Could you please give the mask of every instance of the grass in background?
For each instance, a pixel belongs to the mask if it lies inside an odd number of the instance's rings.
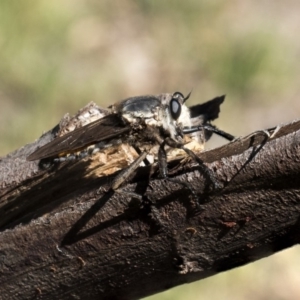
[[[0,151],[2,155],[36,138],[44,131],[55,125],[66,112],[75,113],[80,107],[93,100],[102,106],[130,96],[142,94],[180,91],[186,93],[193,89],[192,102],[201,102],[218,95],[226,93],[228,98],[222,109],[228,112],[223,116],[244,114],[243,108],[252,102],[259,103],[280,100],[274,98],[274,94],[284,95],[288,89],[296,87],[295,73],[299,70],[295,64],[296,57],[288,54],[292,46],[286,47],[288,41],[283,40],[275,20],[258,15],[256,9],[262,9],[254,4],[247,6],[215,1],[210,2],[184,1],[162,2],[125,0],[121,2],[103,1],[46,1],[31,0],[26,2],[10,1],[1,1],[0,6],[0,106],[0,128],[1,144]]]

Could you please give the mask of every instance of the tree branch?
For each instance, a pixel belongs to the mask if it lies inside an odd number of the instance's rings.
[[[123,189],[145,195],[145,201],[138,201],[122,193],[106,192],[113,177],[111,173],[128,163],[128,153],[120,156],[120,149],[110,150],[108,162],[102,166],[97,155],[77,163],[68,163],[41,169],[37,162],[27,162],[26,158],[36,147],[53,139],[57,128],[43,135],[39,140],[16,151],[0,160],[0,228],[0,255],[1,259],[0,274],[0,293],[4,299],[31,299],[35,297],[45,299],[138,299],[181,284],[198,280],[256,260],[293,245],[299,242],[300,160],[299,146],[300,136],[300,120],[281,127],[267,131],[274,137],[267,138],[266,133],[261,131],[218,148],[198,155],[215,174],[225,187],[217,192],[211,192],[197,165],[185,158],[170,162],[173,177],[182,181],[188,181],[197,192],[202,210],[197,210],[196,201],[190,196],[190,192],[180,185],[159,179],[150,167],[139,168],[131,182]]]

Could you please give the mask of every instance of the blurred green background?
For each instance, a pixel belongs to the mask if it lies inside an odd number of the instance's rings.
[[[300,71],[299,57],[300,53],[300,2],[295,0],[279,1],[227,1],[215,0],[207,1],[185,0],[162,1],[146,0],[99,1],[91,0],[30,0],[24,1],[2,0],[0,6],[0,157],[25,144],[31,142],[58,123],[61,117],[67,112],[72,114],[92,100],[103,107],[130,96],[180,91],[185,94],[194,89],[189,104],[202,102],[224,93],[228,96],[222,107],[220,119],[215,122],[219,127],[236,135],[244,135],[258,129],[270,127],[299,117]],[[294,248],[247,266],[165,292],[146,299],[204,299],[300,299],[300,255],[298,248]]]

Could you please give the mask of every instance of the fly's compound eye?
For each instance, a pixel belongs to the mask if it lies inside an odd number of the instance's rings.
[[[177,120],[179,117],[181,113],[181,104],[184,98],[182,94],[178,92],[177,92],[175,93],[174,93],[170,102],[170,109],[171,115],[174,120]]]

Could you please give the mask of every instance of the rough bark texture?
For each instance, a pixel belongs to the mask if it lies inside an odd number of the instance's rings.
[[[39,145],[44,144],[53,138],[53,131],[45,134],[35,144],[27,145],[0,160],[0,295],[1,299],[138,299],[181,284],[198,280],[256,260],[298,243],[300,239],[299,207],[300,199],[300,120],[281,127],[274,134],[274,129],[269,130],[273,137],[267,138],[265,132],[257,132],[216,149],[198,154],[215,173],[217,178],[225,186],[221,190],[212,192],[207,181],[203,177],[195,163],[186,159],[174,161],[170,164],[174,178],[189,182],[198,193],[202,210],[198,208],[189,191],[181,186],[158,178],[149,167],[139,168],[133,180],[123,189],[145,195],[145,201],[139,201],[123,194],[106,192],[113,175],[98,178],[97,158],[93,158],[76,163],[68,163],[42,170],[36,162],[27,162],[26,157]]]

